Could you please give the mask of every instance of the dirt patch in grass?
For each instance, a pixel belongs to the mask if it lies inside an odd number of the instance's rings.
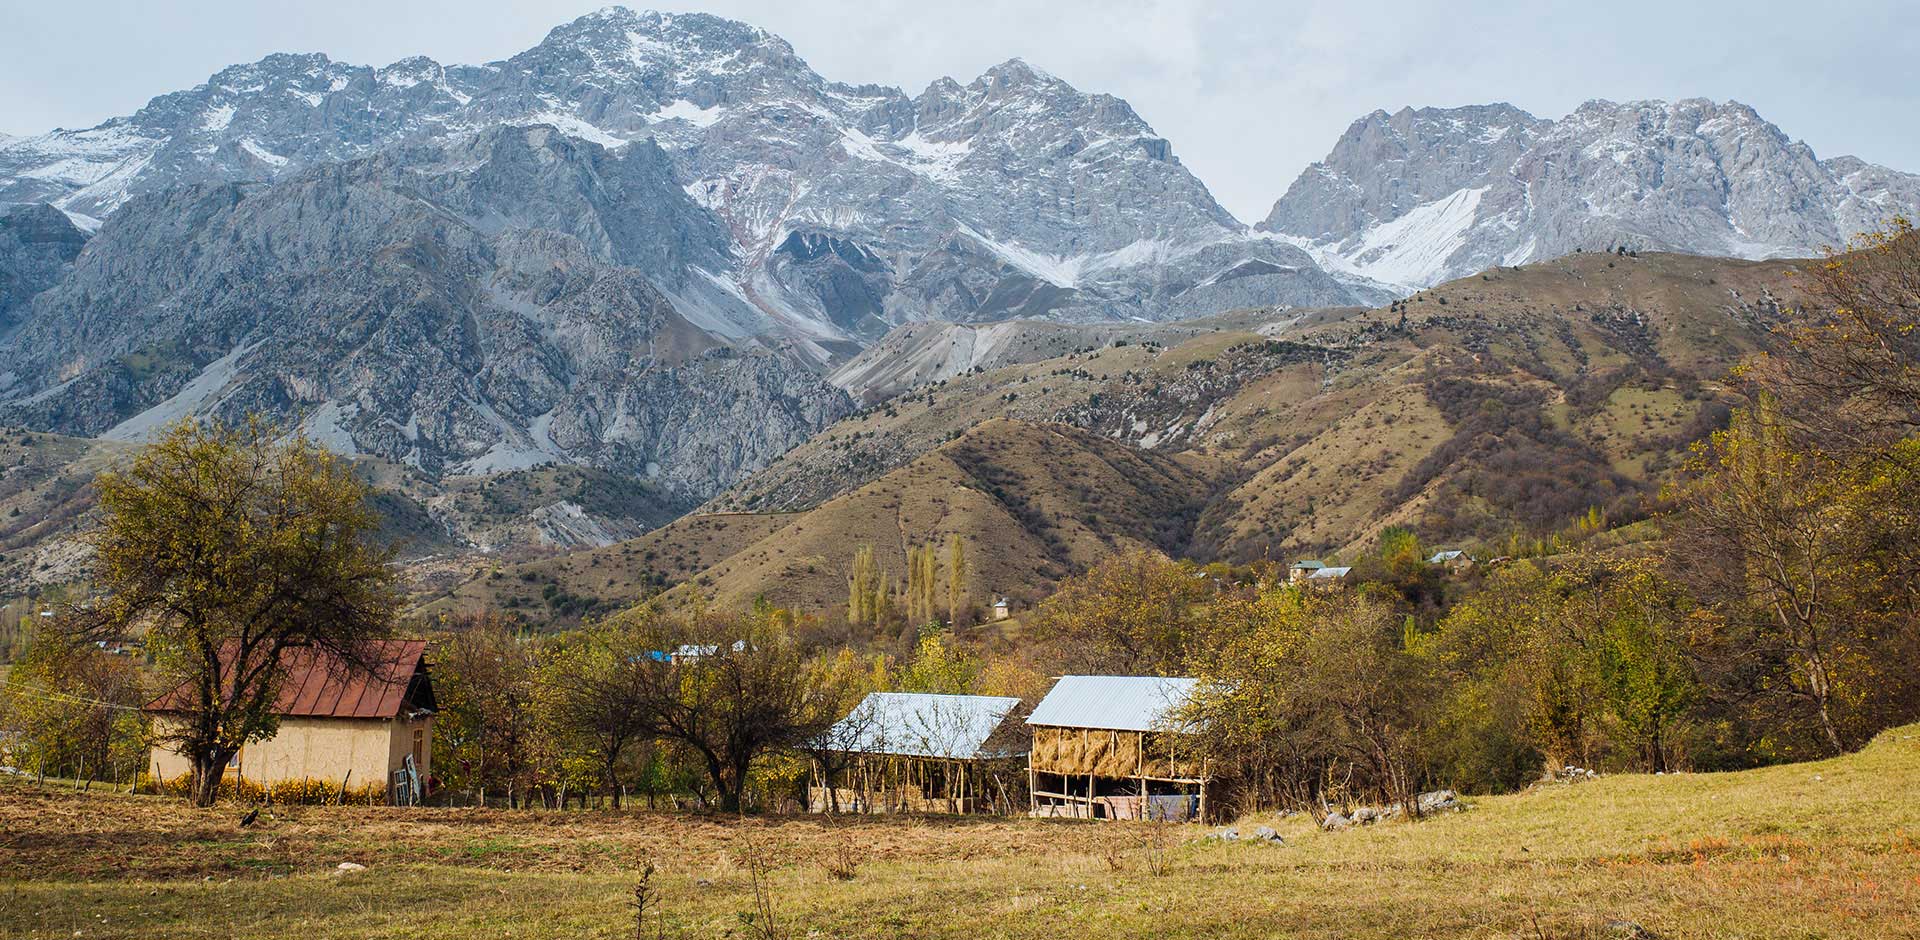
[[[1007,820],[937,816],[911,819],[799,816],[739,818],[663,811],[580,811],[298,806],[266,808],[249,827],[239,826],[244,809],[228,805],[200,811],[177,799],[0,785],[0,879],[173,879],[252,872],[292,873],[331,869],[344,860],[370,865],[430,864],[530,872],[627,871],[646,858],[673,865],[719,864],[744,850],[743,829],[751,826],[756,850],[774,865],[790,865],[824,857],[852,844],[864,862],[963,860],[1060,851],[1100,852],[1127,841],[1123,832],[1094,824],[1029,825]]]

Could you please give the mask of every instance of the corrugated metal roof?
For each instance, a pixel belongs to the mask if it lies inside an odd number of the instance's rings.
[[[850,752],[958,759],[1010,756],[1012,752],[988,747],[989,740],[1021,700],[1011,697],[891,692],[870,693],[843,719],[831,728],[823,739],[831,749]]]
[[[1350,572],[1351,567],[1324,567],[1315,571],[1309,576],[1309,580],[1335,580],[1343,578]]]
[[[1036,707],[1027,724],[1077,728],[1137,731],[1164,730],[1172,724],[1173,712],[1185,703],[1198,685],[1198,680],[1189,678],[1118,676],[1063,676]]]
[[[287,650],[283,655],[284,677],[275,702],[275,713],[285,717],[394,718],[400,713],[414,673],[422,667],[426,644],[423,640],[386,640],[367,643],[364,654],[371,668],[355,668],[333,656],[304,649]],[[149,711],[168,712],[191,700],[192,690],[184,684],[146,706]],[[235,652],[231,648],[222,650],[222,670],[231,669]]]

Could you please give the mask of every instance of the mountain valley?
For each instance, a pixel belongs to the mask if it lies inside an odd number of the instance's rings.
[[[1251,227],[1234,218],[1125,100],[1075,87],[1020,59],[913,93],[822,78],[779,36],[731,19],[610,8],[562,25],[525,52],[475,67],[412,58],[377,68],[288,53],[233,67],[93,128],[0,139],[0,460],[0,575],[11,593],[83,579],[90,478],[171,421],[264,415],[355,459],[376,482],[422,609],[509,602],[528,618],[578,619],[663,590],[831,608],[851,552],[868,543],[898,572],[909,546],[958,534],[981,543],[983,590],[1030,599],[1103,554],[1136,546],[1220,562],[1348,551],[1393,524],[1464,545],[1540,536],[1593,509],[1622,520],[1642,517],[1690,441],[1718,426],[1726,371],[1790,314],[1793,262],[1920,206],[1920,178],[1848,157],[1822,158],[1739,102],[1591,102],[1554,121],[1502,104],[1376,112],[1360,119]]]

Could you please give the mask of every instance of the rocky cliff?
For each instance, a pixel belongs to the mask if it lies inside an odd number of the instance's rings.
[[[1810,256],[1920,206],[1920,178],[1846,157],[1825,160],[1741,103],[1690,99],[1671,102],[1588,102],[1562,120],[1543,120],[1506,104],[1448,109],[1377,111],[1353,123],[1326,158],[1300,175],[1258,228],[1311,251],[1327,268],[1415,289],[1503,264],[1510,265],[1623,246],[1755,259]]]
[[[508,471],[549,463],[579,463],[638,474],[683,497],[702,498],[781,453],[850,409],[849,399],[786,350],[730,341],[722,317],[695,324],[686,296],[749,320],[751,312],[683,272],[726,256],[726,237],[674,182],[665,154],[645,141],[616,152],[537,126],[498,128],[445,143],[409,145],[347,162],[320,164],[268,183],[215,182],[175,186],[134,197],[113,216],[63,280],[34,300],[0,361],[0,422],[119,439],[140,439],[165,422],[191,414],[232,419],[252,410],[288,418],[337,451],[383,457],[435,475]]]

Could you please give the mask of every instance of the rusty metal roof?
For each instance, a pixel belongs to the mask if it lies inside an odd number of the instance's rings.
[[[306,649],[292,649],[283,653],[284,677],[275,701],[274,712],[283,717],[390,718],[400,715],[415,674],[424,670],[425,640],[384,640],[367,643],[364,650],[367,667],[353,665],[334,655]],[[193,690],[183,684],[146,706],[148,711],[175,712],[189,701]],[[221,671],[231,668],[234,651],[230,646],[222,652]],[[424,694],[428,701],[414,703],[416,707],[431,707],[431,691]]]

